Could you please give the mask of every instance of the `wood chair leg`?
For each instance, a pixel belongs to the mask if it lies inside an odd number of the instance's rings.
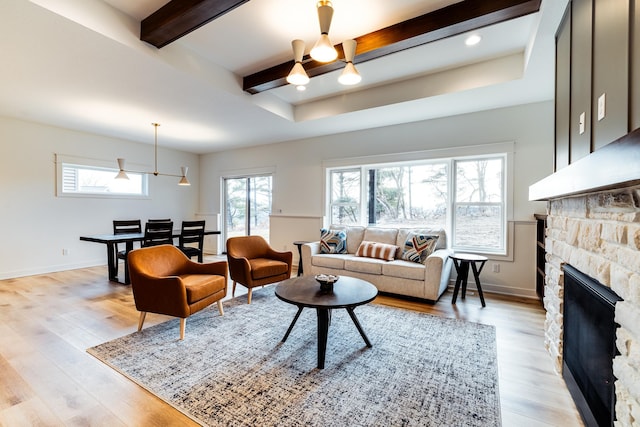
[[[236,282],[234,279],[232,289],[232,297],[236,296],[235,295],[236,286]]]
[[[180,321],[180,340],[184,340],[186,322],[186,318],[181,318]]]
[[[141,331],[142,328],[145,320],[146,314],[146,312],[140,312],[138,327],[138,331]]]
[[[252,288],[248,288],[248,304],[251,304],[252,294]]]
[[[219,300],[217,302],[218,309],[221,316],[224,316],[224,312],[222,302],[223,301]]]

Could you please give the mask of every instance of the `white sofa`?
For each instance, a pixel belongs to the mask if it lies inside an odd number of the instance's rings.
[[[302,259],[304,275],[329,274],[350,276],[363,279],[375,285],[380,292],[413,297],[436,302],[448,286],[453,261],[449,257],[453,252],[446,247],[446,232],[442,229],[420,229],[386,228],[331,225],[330,229],[335,230],[340,229],[346,232],[347,254],[332,254],[320,253],[320,240],[302,245]],[[423,234],[437,235],[438,239],[433,252],[428,256],[423,264],[400,259],[407,235],[411,231]],[[390,261],[354,255],[363,241],[394,245],[398,247],[395,258]]]

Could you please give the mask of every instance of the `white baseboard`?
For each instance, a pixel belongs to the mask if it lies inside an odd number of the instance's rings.
[[[106,265],[104,259],[100,259],[76,264],[65,264],[39,267],[37,268],[0,272],[0,280],[16,278],[35,275],[44,274],[76,269],[93,267]]]
[[[538,299],[536,291],[527,289],[509,287],[501,285],[492,284],[488,283],[483,283],[481,284],[483,292],[499,294],[523,298],[534,299]],[[468,282],[467,288],[467,292],[477,292],[475,282]],[[450,282],[448,289],[453,292],[455,282]]]

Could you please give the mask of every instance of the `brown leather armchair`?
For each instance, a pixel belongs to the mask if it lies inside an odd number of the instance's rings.
[[[197,263],[192,261],[177,248],[172,245],[160,245],[131,250],[128,255],[128,267],[136,308],[140,313],[138,332],[142,329],[147,311],[181,318],[180,327],[180,340],[184,339],[186,318],[216,302],[221,316],[224,314],[221,300],[227,295],[227,261],[222,261],[211,263]]]
[[[292,269],[292,252],[279,252],[270,247],[266,240],[260,236],[240,236],[227,239],[226,244],[230,276],[233,281],[232,296],[235,294],[236,282],[248,288],[248,303],[251,304],[252,288],[281,281],[290,278]]]

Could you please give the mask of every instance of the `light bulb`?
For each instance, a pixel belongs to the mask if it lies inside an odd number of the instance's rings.
[[[319,62],[329,62],[334,60],[337,58],[338,54],[336,50],[333,46],[327,34],[323,33],[310,52],[310,56],[315,60]]]
[[[339,83],[345,85],[353,85],[358,83],[361,81],[361,77],[352,62],[347,62],[341,74],[338,79]]]

